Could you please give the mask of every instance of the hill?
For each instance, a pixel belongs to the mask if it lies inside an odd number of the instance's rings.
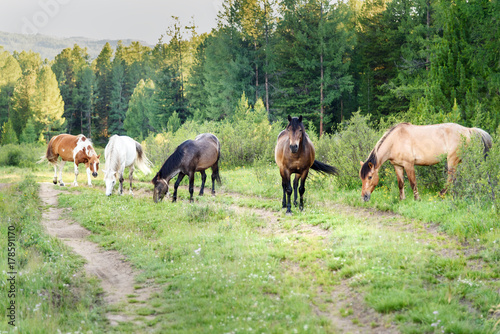
[[[106,43],[109,42],[114,49],[119,40],[96,40],[83,37],[79,37],[61,38],[38,34],[36,35],[30,35],[4,32],[0,31],[0,46],[3,46],[8,52],[18,51],[18,52],[31,50],[40,54],[42,58],[51,60],[65,48],[72,47],[76,44],[83,48],[87,48],[88,53],[92,59],[96,58]],[[135,40],[127,39],[123,39],[122,41],[124,45],[128,45]],[[144,45],[148,45],[147,43],[140,41]]]

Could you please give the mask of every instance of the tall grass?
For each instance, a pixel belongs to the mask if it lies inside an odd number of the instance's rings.
[[[16,235],[16,257],[15,271],[17,272],[15,285],[16,289],[14,298],[7,298],[10,286],[4,278],[0,284],[0,309],[6,310],[11,300],[15,300],[16,310],[16,325],[18,333],[40,333],[75,332],[100,332],[103,325],[103,318],[100,306],[98,282],[88,279],[83,273],[83,260],[72,253],[58,240],[47,235],[40,223],[41,213],[38,195],[38,186],[32,176],[27,176],[20,184],[1,189],[0,196],[2,238],[0,238],[0,247],[6,254],[7,246],[7,230],[9,226],[13,227]],[[9,331],[15,329],[8,322],[3,311],[0,323],[0,331]],[[4,273],[13,271],[7,266],[7,257],[1,257],[0,270]]]

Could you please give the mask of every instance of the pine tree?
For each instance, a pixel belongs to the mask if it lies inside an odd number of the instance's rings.
[[[61,95],[56,77],[52,70],[49,66],[44,66],[41,70],[36,80],[35,91],[31,99],[31,102],[34,121],[40,132],[45,133],[47,138],[51,137],[53,132],[58,132],[62,130],[65,120],[63,116],[64,112],[64,102]]]
[[[89,66],[85,66],[81,71],[78,79],[79,85],[77,93],[76,103],[77,109],[80,113],[80,133],[84,134],[90,138],[92,137],[94,107],[95,103],[94,104],[95,97],[94,93],[95,85],[95,75],[93,71]]]
[[[29,118],[33,116],[32,103],[32,99],[36,89],[36,82],[37,74],[33,71],[28,71],[18,80],[15,86],[11,100],[11,112],[9,118],[12,122],[12,126],[18,138],[20,136]]]
[[[96,98],[94,113],[95,121],[95,132],[93,137],[102,138],[108,138],[108,119],[110,110],[111,96],[111,76],[112,78],[111,72],[112,70],[111,59],[113,55],[113,51],[109,43],[106,43],[95,61],[96,89],[95,88]]]
[[[125,96],[125,74],[124,63],[119,57],[114,59],[112,67],[111,90],[110,108],[109,115],[108,129],[107,131],[110,136],[114,134],[124,135],[125,131],[123,125],[127,108],[127,104],[128,102]]]
[[[17,136],[14,130],[11,120],[9,119],[8,121],[3,124],[2,129],[1,137],[1,141],[0,141],[2,145],[11,144],[17,144],[18,142]]]
[[[20,138],[20,143],[34,143],[37,141],[38,135],[37,135],[34,122],[32,118],[30,118],[23,131]]]
[[[10,99],[13,93],[16,82],[21,77],[22,73],[21,69],[16,59],[7,51],[3,51],[3,47],[0,45],[0,124],[4,124],[8,120],[9,116],[10,108]]]
[[[142,139],[146,137],[149,131],[153,130],[150,124],[150,119],[156,115],[154,111],[158,109],[156,105],[156,101],[154,98],[155,90],[155,86],[153,81],[149,79],[145,82],[142,78],[137,85],[130,99],[123,128],[128,132],[126,134],[134,138]]]

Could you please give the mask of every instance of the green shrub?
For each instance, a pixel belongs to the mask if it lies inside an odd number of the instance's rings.
[[[0,147],[0,166],[32,167],[33,167],[43,154],[45,149],[42,145],[36,144],[8,144]]]
[[[350,188],[356,187],[360,185],[359,177],[360,161],[365,161],[371,151],[374,147],[380,136],[374,129],[369,126],[370,120],[370,116],[365,116],[357,112],[347,121],[340,124],[339,131],[335,134],[331,136],[323,136],[318,145],[319,158],[323,156],[327,157],[327,162],[333,165],[339,169],[339,174],[338,179],[340,186]],[[327,145],[331,147],[330,151],[326,152],[321,141],[326,141]]]
[[[462,148],[460,155],[462,161],[458,166],[455,175],[455,180],[451,188],[451,192],[455,200],[464,200],[478,203],[480,205],[488,205],[495,204],[496,209],[499,210],[500,200],[500,148],[498,145],[498,140],[493,139],[493,145],[485,158],[483,145],[480,139],[474,138],[470,143]]]

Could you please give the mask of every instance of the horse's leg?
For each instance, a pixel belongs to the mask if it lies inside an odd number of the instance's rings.
[[[394,165],[394,168],[396,173],[398,184],[400,195],[400,200],[404,200],[405,199],[404,182],[404,168],[401,166]]]
[[[75,179],[73,183],[74,186],[78,186],[77,179],[78,173],[79,175],[78,164],[76,160],[74,163],[74,167]]]
[[[420,198],[417,187],[416,181],[416,177],[414,167],[415,166],[411,164],[407,164],[404,168],[408,177],[410,184],[414,194],[414,199],[416,200],[420,200]]]
[[[53,183],[56,184],[57,184],[57,160],[54,164],[53,162],[52,164],[54,168],[54,174]]]
[[[302,211],[304,207],[304,203],[303,196],[305,192],[305,182],[308,175],[308,170],[304,172],[303,172],[301,176],[301,181],[299,189],[300,197],[300,202],[299,209]]]
[[[123,195],[123,183],[124,179],[123,176],[125,167],[123,162],[123,164],[120,164],[120,165],[118,172],[118,176],[117,174],[119,181],[119,195]]]
[[[175,202],[177,198],[177,190],[179,185],[186,174],[185,174],[180,171],[177,179],[174,185],[174,190],[172,202]]]
[[[217,178],[218,172],[219,174],[218,166],[218,162],[216,162],[212,167],[212,177],[211,175],[212,181],[212,195],[216,194],[215,193],[215,183]]]
[[[454,182],[454,174],[456,170],[456,168],[460,160],[459,159],[456,155],[457,154],[449,154],[447,158],[447,172],[448,176],[447,177],[447,181],[445,187],[441,190],[440,195],[443,196],[445,195],[447,191],[449,186]]]
[[[202,180],[201,187],[199,194],[201,196],[203,196],[204,192],[204,188],[206,179],[206,172],[204,171],[200,171],[201,176]]]
[[[91,177],[92,171],[91,173],[90,166],[87,162],[86,167],[86,172],[88,180],[88,186],[92,186]]]
[[[133,196],[132,184],[133,180],[134,165],[131,165],[129,168],[129,179],[130,185],[129,194]]]
[[[59,184],[60,186],[64,186],[65,185],[62,178],[63,169],[66,162],[67,161],[61,160],[61,162],[59,164],[59,174],[60,172],[59,180]]]
[[[189,189],[190,197],[189,201],[192,202],[193,202],[194,183],[194,179],[195,171],[193,171],[188,174],[189,179]]]
[[[291,214],[291,200],[292,188],[290,184],[290,173],[286,170],[282,170],[281,173],[282,178],[283,198],[282,206],[283,208],[287,208],[286,214]]]
[[[297,190],[300,177],[300,175],[298,174],[296,174],[295,177],[293,184],[293,189],[294,201],[293,203],[296,208],[297,205]]]

